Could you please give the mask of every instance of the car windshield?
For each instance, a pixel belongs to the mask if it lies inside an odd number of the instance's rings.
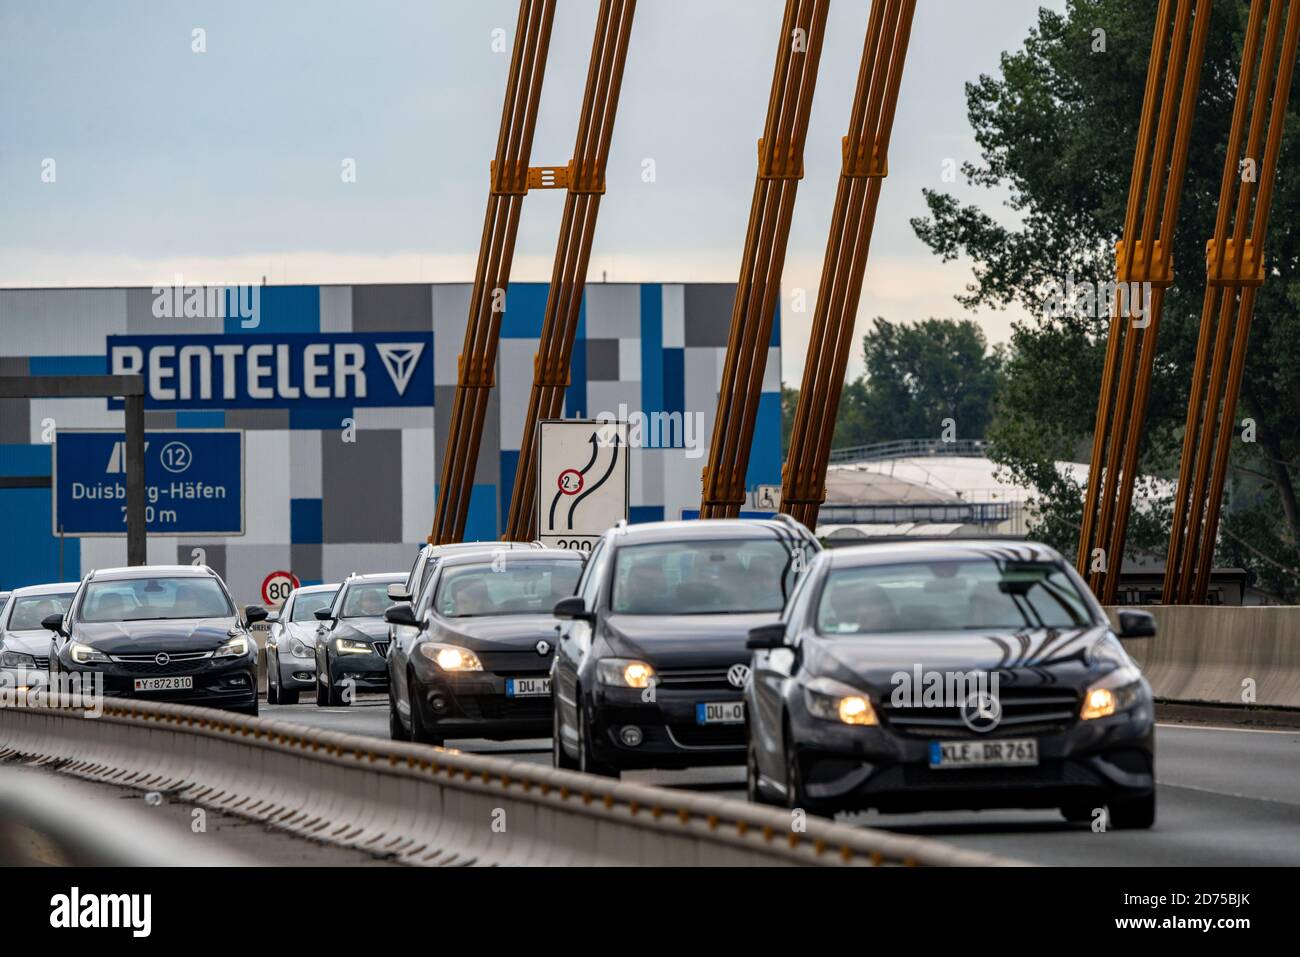
[[[734,614],[781,611],[794,577],[791,547],[774,538],[681,542],[623,546],[618,549],[612,603],[613,612],[640,615]]]
[[[560,599],[574,595],[583,564],[576,560],[507,560],[503,562],[487,562],[449,568],[440,578],[434,598],[434,607],[439,615],[452,618],[549,613]]]
[[[36,630],[41,629],[43,619],[53,614],[65,614],[74,596],[74,592],[21,597],[14,599],[7,627],[10,631]]]
[[[215,618],[233,617],[234,611],[220,584],[213,578],[192,576],[175,578],[157,577],[128,580],[112,580],[88,583],[80,608],[81,620],[87,622],[107,622],[172,619]]]
[[[386,594],[390,582],[386,580],[377,582],[358,582],[346,587],[340,617],[345,619],[354,618],[377,618],[382,617],[386,609],[393,604]]]
[[[338,590],[316,592],[303,593],[296,596],[291,618],[292,622],[310,622],[315,621],[314,612],[323,608],[327,608],[331,605]]]
[[[1094,623],[1092,610],[1062,565],[1045,561],[1010,561],[986,558],[873,565],[835,570],[829,574],[818,605],[817,628],[823,635],[834,635],[924,631],[992,630],[1080,627]]]

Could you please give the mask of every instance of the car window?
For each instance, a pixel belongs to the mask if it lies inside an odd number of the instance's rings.
[[[152,577],[132,580],[111,580],[87,583],[79,609],[81,621],[99,622],[232,617],[235,613],[224,591],[215,579],[204,577]]]
[[[602,538],[596,545],[586,559],[583,569],[583,576],[578,587],[578,593],[583,598],[585,607],[590,611],[595,611],[599,605],[600,589],[603,583],[611,549]]]
[[[620,546],[616,563],[612,609],[617,613],[646,615],[731,614],[782,611],[785,597],[794,580],[790,547],[776,538],[755,538]]]
[[[1092,611],[1063,566],[1055,562],[1009,561],[992,558],[908,562],[832,570],[823,589],[817,613],[817,630],[826,635],[892,632],[1081,627],[1093,623]]]
[[[310,622],[315,621],[315,612],[320,609],[330,607],[337,592],[337,590],[329,591],[302,593],[296,595],[293,600],[293,605],[290,620],[294,622]]]
[[[32,630],[42,629],[42,620],[52,614],[65,615],[76,592],[69,593],[19,597],[12,599],[9,618],[6,628],[13,631]]]
[[[344,619],[355,618],[380,618],[392,603],[387,596],[388,581],[381,582],[357,582],[346,587],[339,616]]]
[[[450,618],[549,613],[558,600],[574,594],[581,570],[581,563],[570,560],[514,560],[503,563],[487,562],[449,568],[440,576],[433,602],[438,615]]]

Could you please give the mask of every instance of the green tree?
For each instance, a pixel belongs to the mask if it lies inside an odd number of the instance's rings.
[[[967,307],[1021,305],[1032,317],[1014,328],[996,419],[990,431],[996,457],[1018,479],[1036,487],[1043,518],[1032,532],[1073,553],[1082,501],[1077,486],[1060,479],[1054,461],[1088,459],[1108,320],[1046,315],[1044,304],[1050,284],[1113,279],[1115,246],[1122,224],[1157,0],[1069,0],[1063,14],[1043,9],[1020,50],[1002,54],[998,77],[983,76],[966,86],[968,113],[982,159],[962,166],[970,183],[995,191],[1021,218],[1014,226],[948,194],[925,191],[929,215],[912,221],[916,234],[946,261],[964,257],[973,263],[973,281],[959,301]],[[1300,527],[1295,491],[1300,454],[1300,277],[1300,178],[1289,174],[1300,162],[1299,96],[1291,96],[1266,253],[1269,278],[1259,293],[1238,417],[1257,422],[1258,443],[1235,442],[1218,561],[1247,566],[1264,589],[1292,599],[1297,593]],[[1247,7],[1234,2],[1214,4],[1173,251],[1176,283],[1166,297],[1141,467],[1146,475],[1176,477],[1204,285],[1204,243],[1212,234]],[[1159,507],[1133,513],[1128,545],[1164,554],[1169,534],[1166,511]],[[1105,30],[1105,50],[1094,44],[1097,29]]]

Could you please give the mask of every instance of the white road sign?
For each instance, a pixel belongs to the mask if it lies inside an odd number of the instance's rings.
[[[592,420],[544,420],[539,423],[539,455],[537,502],[539,539],[551,547],[590,549],[604,531],[628,515],[629,454],[626,423],[604,422]]]

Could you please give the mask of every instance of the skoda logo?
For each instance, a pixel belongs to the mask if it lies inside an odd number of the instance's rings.
[[[165,666],[171,661],[170,656],[166,653],[159,652],[155,657],[155,663],[160,666]]]
[[[548,641],[543,639],[538,641],[535,646],[537,653],[541,656],[545,656],[551,651],[551,646]]]
[[[735,664],[728,669],[727,678],[729,684],[736,688],[743,688],[749,680],[750,674],[750,668],[743,664]]]
[[[969,729],[978,733],[985,733],[994,729],[999,723],[1001,716],[1001,704],[996,694],[984,690],[973,693],[966,698],[960,709],[961,718]]]

